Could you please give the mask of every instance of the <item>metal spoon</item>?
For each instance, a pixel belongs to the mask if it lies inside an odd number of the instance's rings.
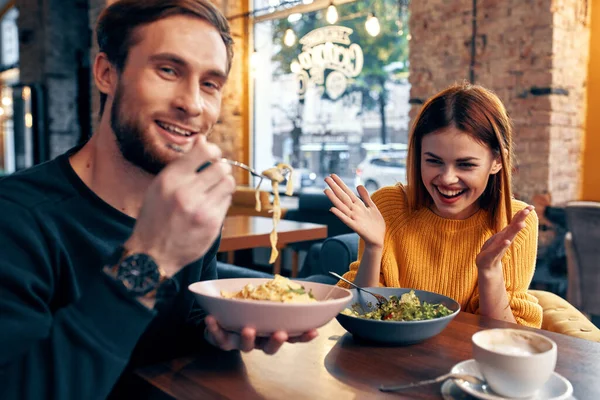
[[[377,299],[379,305],[383,305],[383,304],[387,303],[388,299],[382,295],[375,293],[358,286],[352,282],[344,278],[338,274],[332,271],[329,271],[329,274],[349,284],[357,289],[365,292],[373,296]]]
[[[436,378],[427,380],[420,381],[402,385],[390,386],[381,385],[379,390],[385,392],[391,392],[396,391],[442,382],[448,379],[460,379],[475,385],[485,386],[485,381],[477,377],[471,375],[456,373],[447,373]]]

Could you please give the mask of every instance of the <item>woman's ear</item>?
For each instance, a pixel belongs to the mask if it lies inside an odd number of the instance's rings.
[[[502,161],[500,157],[498,157],[494,159],[494,160],[491,167],[490,174],[497,174],[502,168]]]

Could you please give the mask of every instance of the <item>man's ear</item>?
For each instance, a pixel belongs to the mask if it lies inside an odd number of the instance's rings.
[[[100,92],[108,96],[112,96],[116,90],[118,79],[118,75],[115,67],[108,59],[106,53],[101,52],[97,54],[94,62],[93,71],[95,83]]]

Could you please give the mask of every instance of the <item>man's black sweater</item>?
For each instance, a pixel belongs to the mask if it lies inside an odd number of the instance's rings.
[[[124,293],[102,273],[102,267],[114,250],[130,236],[135,220],[111,207],[92,192],[79,178],[70,165],[67,153],[52,161],[0,179],[0,399],[105,399],[122,375],[120,387],[124,387],[131,370],[139,365],[170,358],[204,344],[202,330],[204,316],[187,287],[190,283],[216,278],[216,261],[217,241],[203,258],[185,268],[175,276],[180,288],[177,296],[157,303],[154,311],[149,310]]]

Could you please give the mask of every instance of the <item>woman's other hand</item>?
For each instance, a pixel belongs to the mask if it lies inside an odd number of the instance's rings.
[[[510,223],[501,231],[497,233],[485,242],[476,258],[476,263],[478,270],[483,271],[489,270],[495,267],[501,267],[501,260],[509,247],[518,234],[526,225],[525,220],[527,216],[535,207],[529,205],[515,214]]]

